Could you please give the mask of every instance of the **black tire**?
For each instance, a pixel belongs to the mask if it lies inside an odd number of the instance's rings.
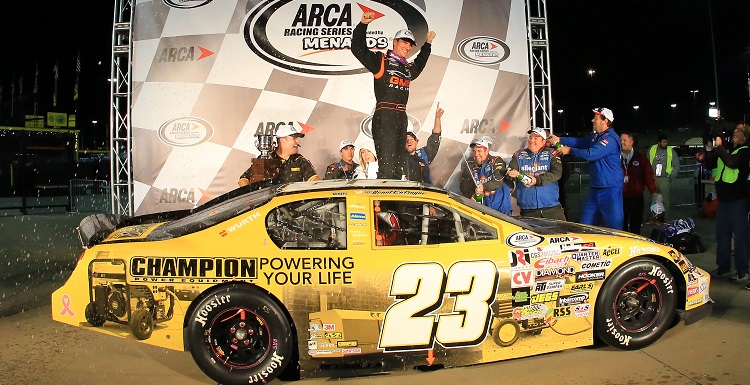
[[[499,321],[498,325],[492,330],[492,336],[494,341],[498,346],[507,347],[511,346],[518,340],[520,333],[520,327],[518,322],[512,318],[506,318]]]
[[[87,322],[91,325],[95,327],[101,326],[105,323],[106,319],[106,315],[101,315],[96,313],[96,308],[95,303],[91,302],[86,306],[84,315]]]
[[[607,279],[596,300],[595,319],[596,334],[602,342],[614,347],[625,350],[635,350],[648,346],[662,336],[670,326],[675,313],[676,299],[676,289],[673,276],[660,262],[646,258],[637,258],[623,265]]]
[[[130,326],[132,334],[139,340],[144,340],[149,339],[153,331],[154,326],[154,322],[153,317],[151,313],[148,309],[137,309],[132,313],[130,321]]]
[[[264,292],[248,285],[234,284],[212,292],[195,305],[195,309],[188,318],[187,333],[189,348],[194,360],[204,373],[217,382],[225,385],[269,382],[281,374],[292,360],[295,351],[293,331],[283,309]]]

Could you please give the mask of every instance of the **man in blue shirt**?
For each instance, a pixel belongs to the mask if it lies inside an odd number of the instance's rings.
[[[558,181],[562,174],[562,163],[559,157],[555,155],[553,149],[544,147],[548,138],[545,130],[540,128],[533,128],[528,131],[529,136],[527,148],[515,152],[509,164],[507,175],[516,181],[517,202],[523,216],[566,220],[563,209],[559,201],[559,190]],[[526,182],[518,180],[521,172],[528,178]]]
[[[472,148],[475,165],[470,171],[476,187],[473,195],[481,197],[483,204],[500,212],[507,215],[511,215],[512,211],[512,207],[510,193],[510,189],[504,181],[507,170],[506,164],[501,157],[490,155],[489,148],[493,142],[487,135],[473,141],[470,146]]]
[[[592,121],[594,133],[588,137],[578,138],[560,138],[554,135],[549,136],[552,146],[559,142],[564,146],[558,148],[558,152],[565,155],[570,154],[575,157],[590,162],[589,173],[590,190],[583,207],[580,223],[594,225],[598,219],[603,219],[607,226],[613,229],[622,230],[624,220],[622,193],[624,182],[624,174],[620,162],[621,145],[619,137],[612,127],[613,113],[609,108],[595,108]]]

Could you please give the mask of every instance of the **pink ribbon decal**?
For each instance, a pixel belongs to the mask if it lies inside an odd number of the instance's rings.
[[[64,307],[62,311],[61,310],[60,315],[66,315],[66,313],[70,315],[71,316],[76,316],[70,307],[70,297],[66,294],[62,296],[62,302]]]

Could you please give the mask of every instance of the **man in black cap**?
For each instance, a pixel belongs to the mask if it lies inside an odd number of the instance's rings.
[[[435,120],[432,132],[428,139],[426,146],[416,149],[419,141],[416,135],[413,131],[407,131],[406,146],[407,156],[406,161],[407,171],[406,175],[408,180],[417,181],[427,183],[432,183],[432,179],[429,166],[434,159],[438,151],[441,138],[441,119],[445,110],[441,109],[438,103],[435,115]]]
[[[408,99],[410,82],[418,77],[424,68],[431,53],[431,45],[436,33],[432,31],[427,33],[426,40],[413,64],[408,62],[407,58],[416,42],[413,33],[407,29],[399,30],[393,38],[393,48],[385,53],[369,51],[366,41],[367,25],[376,19],[374,12],[365,12],[362,16],[361,21],[355,28],[352,35],[351,52],[374,76],[374,90],[377,104],[372,119],[372,134],[376,150],[379,155],[379,166],[378,179],[401,179],[404,174],[405,153],[404,149],[408,120],[405,110]]]
[[[320,179],[317,174],[311,162],[299,153],[300,140],[304,135],[292,125],[285,125],[278,128],[276,133],[277,147],[275,151],[271,153],[271,159],[276,161],[266,163],[275,165],[273,170],[255,170],[252,164],[240,177],[238,184],[241,187],[263,179],[260,175],[273,175],[271,184],[278,184],[295,182],[316,180]]]

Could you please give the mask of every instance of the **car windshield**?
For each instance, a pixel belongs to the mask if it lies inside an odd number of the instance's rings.
[[[276,188],[267,188],[233,197],[231,192],[222,197],[228,199],[222,202],[220,199],[195,208],[191,214],[183,218],[170,222],[159,228],[159,232],[166,233],[172,236],[179,236],[204,229],[248,211],[252,210],[268,202],[276,193]]]
[[[484,213],[521,227],[527,230],[533,231],[539,234],[548,234],[577,233],[595,234],[618,235],[611,231],[596,227],[583,225],[576,223],[546,219],[526,217],[511,217],[481,204],[472,199],[467,198],[449,191],[449,194],[453,199]]]
[[[503,220],[510,223],[529,229],[529,226],[523,222],[518,220],[517,219],[499,212],[480,203],[472,199],[467,198],[458,194],[452,192],[448,192],[449,196],[453,199],[461,203],[479,211],[483,213]]]

